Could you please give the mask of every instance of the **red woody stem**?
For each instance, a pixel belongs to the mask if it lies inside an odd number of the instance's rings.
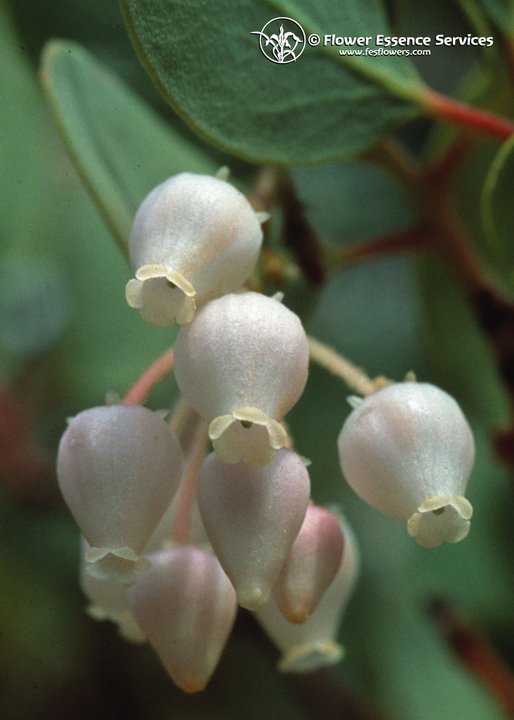
[[[450,604],[440,598],[434,598],[430,603],[428,610],[430,616],[434,619],[445,642],[466,668],[470,672],[477,678],[502,705],[508,717],[514,718],[514,675],[483,633],[468,620],[464,618],[453,609]]]
[[[504,141],[514,134],[514,123],[507,119],[490,112],[471,107],[454,99],[438,93],[432,90],[426,90],[423,94],[425,109],[430,115],[438,119],[452,122],[464,127],[468,127],[482,134]]]

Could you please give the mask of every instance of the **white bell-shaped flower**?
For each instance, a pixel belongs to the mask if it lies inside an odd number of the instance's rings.
[[[239,604],[247,609],[253,609],[267,602],[285,559],[301,527],[309,500],[310,488],[309,476],[303,460],[291,450],[281,449],[265,467],[252,468],[242,463],[226,465],[213,453],[206,458],[200,474],[198,489],[198,504],[206,531],[212,546],[222,566],[235,587]]]
[[[210,302],[198,312],[192,323],[182,328],[175,345],[175,376],[180,389],[189,403],[209,424],[209,435],[218,456],[226,463],[245,462],[256,467],[270,462],[275,450],[286,445],[287,433],[280,421],[299,399],[307,380],[309,352],[307,339],[299,318],[277,300],[254,292],[228,295]]]
[[[273,588],[273,596],[285,617],[292,623],[303,623],[311,616],[326,590],[333,580],[340,566],[343,552],[344,540],[339,518],[328,510],[310,503],[301,528],[294,542]]]
[[[357,494],[373,507],[393,517],[407,521],[408,532],[422,547],[435,547],[445,541],[455,543],[467,536],[473,508],[464,495],[474,459],[474,441],[469,425],[456,401],[445,392],[431,384],[405,382],[392,384],[368,396],[357,405],[344,424],[338,442],[342,470],[348,482]]]
[[[233,625],[237,607],[235,591],[216,558],[208,551],[192,546],[182,546],[161,551],[150,556],[152,566],[149,571],[140,575],[130,591],[131,606],[140,626],[176,685],[186,692],[192,693],[203,690],[215,670]]]
[[[278,669],[284,672],[309,672],[324,666],[335,664],[343,657],[344,651],[337,639],[343,614],[354,588],[359,570],[359,555],[355,537],[345,521],[343,521],[344,549],[341,562],[334,578],[328,587],[310,618],[301,624],[293,624],[284,617],[274,597],[270,601],[267,605],[255,612],[255,616],[267,634],[281,652],[282,656],[278,664]]]
[[[225,181],[214,177],[182,172],[161,184],[148,195],[136,213],[129,241],[130,259],[135,272],[135,279],[130,280],[126,288],[126,297],[129,305],[139,310],[144,319],[154,325],[163,327],[177,322],[181,324],[190,322],[197,307],[212,298],[237,289],[246,281],[255,267],[262,241],[262,233],[259,218],[243,194]]]
[[[66,502],[90,547],[86,553],[89,572],[99,577],[112,576],[129,583],[133,581],[136,571],[148,567],[148,560],[142,556],[144,548],[176,491],[180,479],[182,464],[182,454],[177,436],[160,417],[146,408],[135,406],[114,405],[86,410],[72,419],[60,442],[58,453],[57,472],[60,488]]]
[[[85,555],[89,549],[88,543],[82,537],[81,548],[80,583],[82,590],[89,601],[87,612],[91,618],[100,621],[111,621],[117,625],[120,633],[126,640],[136,643],[144,642],[145,638],[132,612],[129,601],[129,586],[112,577],[96,577],[87,572],[87,563],[85,559]]]

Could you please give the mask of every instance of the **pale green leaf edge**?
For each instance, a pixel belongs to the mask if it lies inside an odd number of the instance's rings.
[[[151,81],[162,97],[165,101],[190,129],[202,140],[214,147],[248,162],[256,162],[256,159],[241,152],[237,152],[229,145],[220,141],[199,125],[195,121],[188,113],[184,112],[181,106],[168,91],[166,86],[154,68],[152,63],[147,56],[139,39],[139,35],[134,26],[132,19],[132,15],[128,6],[127,0],[119,0],[120,11],[130,40],[138,58]]]
[[[499,179],[500,175],[509,156],[514,150],[514,136],[511,136],[500,148],[491,164],[483,185],[481,200],[481,213],[482,223],[486,239],[491,249],[496,250],[501,241],[496,226],[493,207],[494,201],[494,195]]]
[[[70,47],[79,57],[87,52],[80,44],[61,40],[51,40],[43,47],[40,74],[41,82],[46,99],[57,127],[70,157],[79,175],[102,215],[108,227],[123,253],[127,255],[127,234],[132,222],[133,216],[132,210],[125,204],[116,203],[117,207],[113,211],[113,203],[108,201],[104,193],[99,192],[79,153],[75,151],[73,140],[69,133],[66,121],[62,113],[62,109],[52,87],[52,80],[51,65],[56,56],[61,53],[69,53]]]

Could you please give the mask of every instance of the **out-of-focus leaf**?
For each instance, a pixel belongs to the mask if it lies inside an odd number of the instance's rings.
[[[491,165],[483,187],[482,200],[482,216],[484,230],[497,268],[512,287],[514,286],[514,243],[513,239],[514,217],[513,187],[514,179],[514,139],[509,139],[499,150]]]
[[[425,355],[436,383],[444,385],[446,390],[465,401],[469,409],[489,422],[500,422],[507,414],[507,404],[499,379],[491,349],[476,325],[471,311],[460,291],[454,284],[452,276],[438,264],[427,259],[417,265],[422,311],[421,316]]]
[[[50,346],[58,337],[70,315],[70,290],[64,268],[56,263],[52,263],[45,257],[28,256],[27,258],[3,265],[0,270],[0,356],[6,358],[11,357],[18,362],[22,361]]]
[[[74,43],[54,40],[45,47],[41,75],[48,99],[73,161],[112,231],[121,246],[125,247],[134,212],[146,194],[156,185],[171,175],[184,170],[210,174],[216,169],[211,158],[170,128],[126,86],[99,63],[85,49]]]
[[[490,18],[508,35],[514,35],[514,4],[509,0],[479,0],[479,4]]]
[[[4,647],[0,655],[1,690],[0,711],[2,718],[17,720],[34,715],[45,717],[51,703],[58,704],[67,687],[84,677],[81,665],[87,639],[84,629],[79,627],[80,610],[69,601],[77,602],[79,596],[72,584],[76,569],[77,537],[70,523],[56,512],[30,509],[19,505],[2,489],[0,496],[0,578],[2,589],[0,596],[0,629]]]
[[[62,175],[54,156],[60,148],[49,114],[41,99],[40,90],[26,54],[11,30],[11,22],[4,5],[0,9],[0,25],[2,29],[2,41],[0,45],[0,85],[2,89],[2,101],[0,105],[0,207],[0,372],[3,379],[19,374],[25,360],[46,349],[57,339],[69,315],[69,284],[58,246],[64,212],[58,185]]]
[[[25,55],[10,30],[10,19],[4,6],[0,6],[0,25],[2,29],[2,41],[0,45],[0,83],[2,90],[2,100],[0,104],[0,165],[2,169],[0,176],[0,247],[3,265],[5,257],[9,257],[9,262],[18,260],[20,265],[37,247],[40,256],[53,248],[52,237],[58,225],[61,211],[50,180],[55,173],[52,163],[55,151],[58,146],[46,109],[42,103],[31,67]],[[41,239],[45,238],[45,251],[41,251]]]
[[[323,240],[337,244],[343,244],[367,240],[384,235],[402,232],[416,225],[416,217],[407,194],[391,176],[370,164],[345,163],[298,169],[291,173],[300,199],[310,220]]]
[[[401,123],[416,115],[422,83],[406,57],[341,56],[337,46],[323,46],[323,35],[335,31],[346,36],[371,36],[390,33],[379,5],[371,0],[326,0],[315,4],[300,0],[241,0],[234,12],[234,4],[228,0],[207,4],[201,0],[149,0],[143,4],[133,0],[122,0],[121,4],[133,43],[149,74],[168,101],[199,134],[218,146],[238,156],[257,162],[297,164],[349,157],[370,146]],[[307,35],[315,33],[322,38],[319,47],[307,47],[297,61],[282,65],[267,61],[259,51],[259,38],[250,33],[260,31],[269,20],[278,15],[293,18],[301,24]]]

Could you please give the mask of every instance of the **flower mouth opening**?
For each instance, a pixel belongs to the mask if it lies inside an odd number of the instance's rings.
[[[426,498],[409,519],[407,523],[407,530],[410,536],[414,538],[419,545],[426,548],[436,547],[445,542],[450,543],[457,543],[466,537],[469,532],[473,508],[467,499],[461,496],[450,497],[446,496]]]
[[[234,410],[232,413],[216,417],[209,425],[209,435],[216,453],[223,462],[230,464],[243,462],[253,467],[264,466],[272,460],[275,451],[285,446],[288,439],[287,433],[283,425],[255,407],[245,407]]]
[[[320,641],[300,644],[290,649],[281,659],[278,664],[278,669],[283,672],[304,673],[311,672],[317,669],[335,664],[341,660],[344,655],[344,651],[341,645],[331,640]]]
[[[139,310],[142,317],[151,324],[160,327],[165,327],[175,323],[186,324],[192,320],[196,310],[196,292],[194,287],[180,272],[171,270],[162,264],[149,264],[137,269],[134,278],[127,283],[125,294],[129,306]]]
[[[90,547],[85,554],[86,566],[86,570],[92,577],[102,580],[113,580],[125,585],[131,585],[135,580],[138,573],[147,570],[151,567],[151,563],[147,558],[137,555],[133,549],[126,546],[118,548],[108,548]]]

